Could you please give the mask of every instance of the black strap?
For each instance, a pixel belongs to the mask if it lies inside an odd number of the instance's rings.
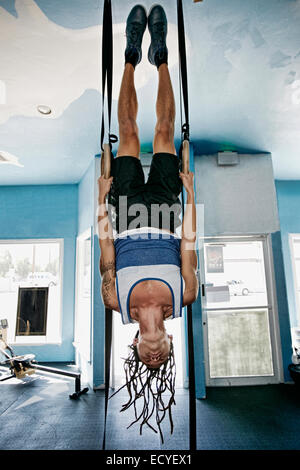
[[[180,91],[182,89],[183,98],[185,115],[185,122],[182,126],[182,140],[189,140],[189,116],[188,93],[187,68],[186,52],[185,35],[184,20],[183,13],[182,0],[177,0],[178,33],[179,60],[180,87]]]
[[[194,351],[193,322],[192,315],[192,305],[187,305],[187,324],[188,346],[188,360],[189,382],[189,430],[190,446],[190,450],[196,450],[197,446],[196,439],[196,403],[195,380],[195,374]],[[184,195],[182,190],[182,214],[184,217]]]
[[[102,450],[105,450],[106,438],[107,411],[108,411],[109,390],[110,374],[111,353],[112,335],[112,310],[106,308],[105,311],[105,403],[104,424],[104,428],[103,439]]]
[[[177,0],[178,28],[179,63],[180,91],[182,87],[182,91],[184,106],[185,118],[185,122],[182,126],[182,140],[189,140],[189,117],[188,94],[187,69],[185,35],[182,0]],[[188,343],[189,375],[189,409],[190,443],[190,450],[196,450],[196,405],[195,382],[194,353],[193,327],[192,312],[192,305],[187,306],[187,321]],[[184,199],[182,194],[183,206],[182,208],[184,216]],[[182,145],[180,151],[182,151]]]
[[[102,34],[102,113],[101,136],[101,149],[104,150],[103,146],[105,130],[104,109],[105,97],[105,89],[107,83],[107,101],[108,123],[109,128],[108,137],[110,148],[112,148],[112,143],[119,141],[116,135],[110,133],[111,121],[112,91],[113,69],[113,36],[112,19],[111,0],[104,0],[103,18],[102,27],[103,27]],[[105,311],[105,402],[104,425],[104,429],[102,449],[105,450],[106,438],[106,429],[108,405],[109,394],[110,376],[111,349],[112,339],[112,310],[106,308]]]
[[[117,136],[110,133],[111,123],[112,92],[113,72],[113,36],[112,19],[111,0],[104,0],[102,31],[102,113],[101,136],[101,149],[104,150],[103,146],[105,130],[104,107],[105,97],[105,89],[107,83],[107,102],[108,124],[108,140],[111,148],[113,143],[117,142],[118,140]]]
[[[194,356],[194,346],[192,316],[192,305],[187,305],[187,318],[188,340],[188,346],[189,368],[189,414],[190,436],[190,450],[196,450],[197,446],[196,441],[196,404],[195,381]]]

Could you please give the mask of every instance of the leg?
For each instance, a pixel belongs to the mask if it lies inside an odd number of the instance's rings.
[[[156,113],[157,119],[155,129],[155,134],[153,144],[153,152],[156,153],[161,152],[172,153],[176,156],[176,151],[174,143],[174,133],[175,111],[175,101],[168,66],[167,64],[161,64],[158,70],[158,91],[156,105]]]
[[[140,145],[138,134],[138,129],[136,121],[138,106],[136,93],[134,83],[134,68],[132,64],[126,63],[123,75],[118,104],[118,110],[119,132],[120,143],[118,148],[117,157],[126,156],[133,156],[139,159]]]
[[[142,55],[142,51],[141,47],[143,35],[147,24],[147,16],[145,8],[140,5],[136,5],[129,13],[126,24],[126,31],[127,43],[125,53],[125,69],[123,75],[118,104],[118,110],[119,132],[120,142],[118,150],[117,157],[126,156],[131,156],[139,158],[140,146],[138,135],[138,128],[136,122],[137,112],[138,108],[137,99],[134,83],[134,74],[135,66],[141,61]]]
[[[162,63],[158,69],[159,79],[158,92],[156,106],[157,121],[155,131],[155,135],[153,145],[153,152],[156,153],[162,152],[176,154],[176,151],[174,143],[174,133],[175,111],[175,101],[167,63]]]
[[[168,205],[170,210],[162,208],[160,219],[152,222],[154,226],[174,232],[181,224],[180,216],[181,212],[181,204],[179,198],[182,186],[181,180],[179,176],[179,167],[180,161],[176,154],[174,138],[175,105],[172,87],[167,64],[163,63],[158,67],[159,79],[158,93],[156,106],[157,116],[157,121],[153,146],[154,153],[146,186],[147,190],[146,194],[148,204]]]
[[[176,155],[174,139],[175,103],[171,81],[168,68],[168,51],[166,43],[167,29],[167,18],[164,10],[161,5],[155,5],[152,8],[148,17],[148,26],[151,38],[151,43],[148,52],[148,58],[151,64],[157,66],[159,77],[158,92],[156,106],[157,121],[155,130],[155,134],[153,144],[153,149],[154,153],[171,153]]]

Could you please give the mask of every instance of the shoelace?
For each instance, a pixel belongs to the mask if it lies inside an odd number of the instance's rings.
[[[139,45],[139,41],[141,38],[141,33],[143,29],[143,26],[138,23],[132,23],[129,31],[126,35],[127,35],[127,37],[132,44],[132,45],[137,46]]]
[[[155,41],[157,41],[160,48],[164,46],[165,42],[165,27],[164,23],[160,22],[155,24],[152,26],[153,33],[153,36],[155,36]]]

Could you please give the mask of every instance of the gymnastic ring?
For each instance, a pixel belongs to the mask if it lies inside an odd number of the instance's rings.
[[[189,172],[189,142],[188,140],[184,140],[182,146],[182,170],[184,174],[188,174]]]
[[[111,152],[110,145],[108,144],[104,144],[103,149],[104,147],[104,151],[101,154],[101,175],[103,175],[105,179],[108,179],[110,177],[111,171]]]

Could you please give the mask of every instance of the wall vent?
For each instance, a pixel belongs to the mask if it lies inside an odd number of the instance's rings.
[[[227,166],[238,165],[239,163],[239,156],[237,152],[223,151],[225,152],[219,152],[218,155],[218,165],[221,166]]]

